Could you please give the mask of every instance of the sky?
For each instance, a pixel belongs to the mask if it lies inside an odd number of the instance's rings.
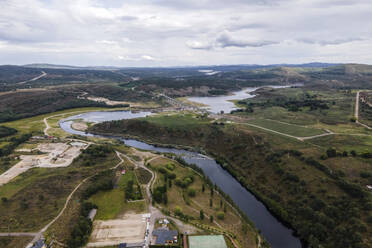
[[[143,0],[0,0],[0,64],[13,64],[46,63],[85,66],[141,66],[145,67],[244,64],[267,64],[321,62],[340,63],[357,63],[372,64],[372,0]]]

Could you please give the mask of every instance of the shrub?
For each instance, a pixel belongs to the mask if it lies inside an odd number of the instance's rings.
[[[190,197],[195,197],[196,194],[196,190],[191,188],[187,190],[189,191],[187,192]]]
[[[328,148],[330,149],[327,149],[326,153],[329,158],[336,157],[337,156],[337,152],[336,149],[332,148]]]
[[[372,172],[368,172],[365,171],[361,172],[360,171],[360,176],[363,178],[367,178],[372,177]]]
[[[175,165],[170,163],[171,164],[167,164],[166,167],[168,170],[173,171],[175,167]]]
[[[176,216],[182,216],[183,215],[182,212],[182,208],[180,206],[176,206],[176,207],[174,212]]]
[[[200,220],[203,220],[204,218],[204,211],[202,210],[200,210]]]
[[[225,217],[225,216],[224,212],[217,212],[217,217],[219,220],[223,220]]]

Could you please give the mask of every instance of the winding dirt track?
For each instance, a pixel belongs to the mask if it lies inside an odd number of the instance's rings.
[[[372,129],[372,128],[367,125],[360,122],[359,121],[359,99],[360,91],[357,91],[356,95],[355,110],[354,117],[355,115],[356,123],[368,129]]]
[[[41,78],[46,76],[47,74],[46,72],[42,71],[41,70],[42,74],[38,76],[26,81],[19,82],[16,84],[24,84],[26,83],[35,81]]]
[[[99,172],[96,173],[86,178],[79,183],[70,194],[67,198],[64,206],[58,215],[50,222],[37,233],[33,235],[26,235],[28,236],[34,236],[34,239],[25,247],[32,247],[32,245],[42,237],[44,232],[54,223],[57,221],[64,212],[66,209],[71,199],[74,194],[80,187],[83,184],[89,179],[94,176],[98,174]],[[119,167],[124,161],[120,155],[122,155],[120,153],[116,151],[117,156],[120,160],[120,162],[110,169],[112,169],[113,170]],[[25,235],[21,235],[24,236],[26,236]]]

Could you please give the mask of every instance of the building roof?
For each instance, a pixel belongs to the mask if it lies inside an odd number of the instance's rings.
[[[157,237],[156,240],[156,244],[166,244],[168,240],[169,241],[174,241],[175,237],[177,238],[178,234],[178,232],[174,230],[160,229],[155,229],[152,234]]]
[[[89,213],[88,218],[92,221],[93,221],[95,216],[96,216],[97,210],[98,209],[92,209]]]

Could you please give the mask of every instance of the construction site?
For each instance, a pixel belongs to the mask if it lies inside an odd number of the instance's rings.
[[[80,155],[82,149],[86,149],[88,146],[88,144],[83,142],[77,142],[73,141],[68,143],[42,143],[38,144],[36,148],[32,149],[22,149],[18,152],[36,152],[40,154],[34,155],[20,155],[19,157],[20,161],[4,173],[0,175],[0,185],[6,184],[14,178],[32,168],[50,168],[65,167],[69,166],[76,157]]]
[[[94,221],[93,227],[93,231],[89,242],[86,247],[101,247],[117,245],[122,244],[126,244],[126,247],[142,247],[144,244],[145,236],[147,235],[146,231],[148,224],[149,214],[144,214],[126,213],[122,218],[111,220],[101,221],[103,220],[98,220]]]

